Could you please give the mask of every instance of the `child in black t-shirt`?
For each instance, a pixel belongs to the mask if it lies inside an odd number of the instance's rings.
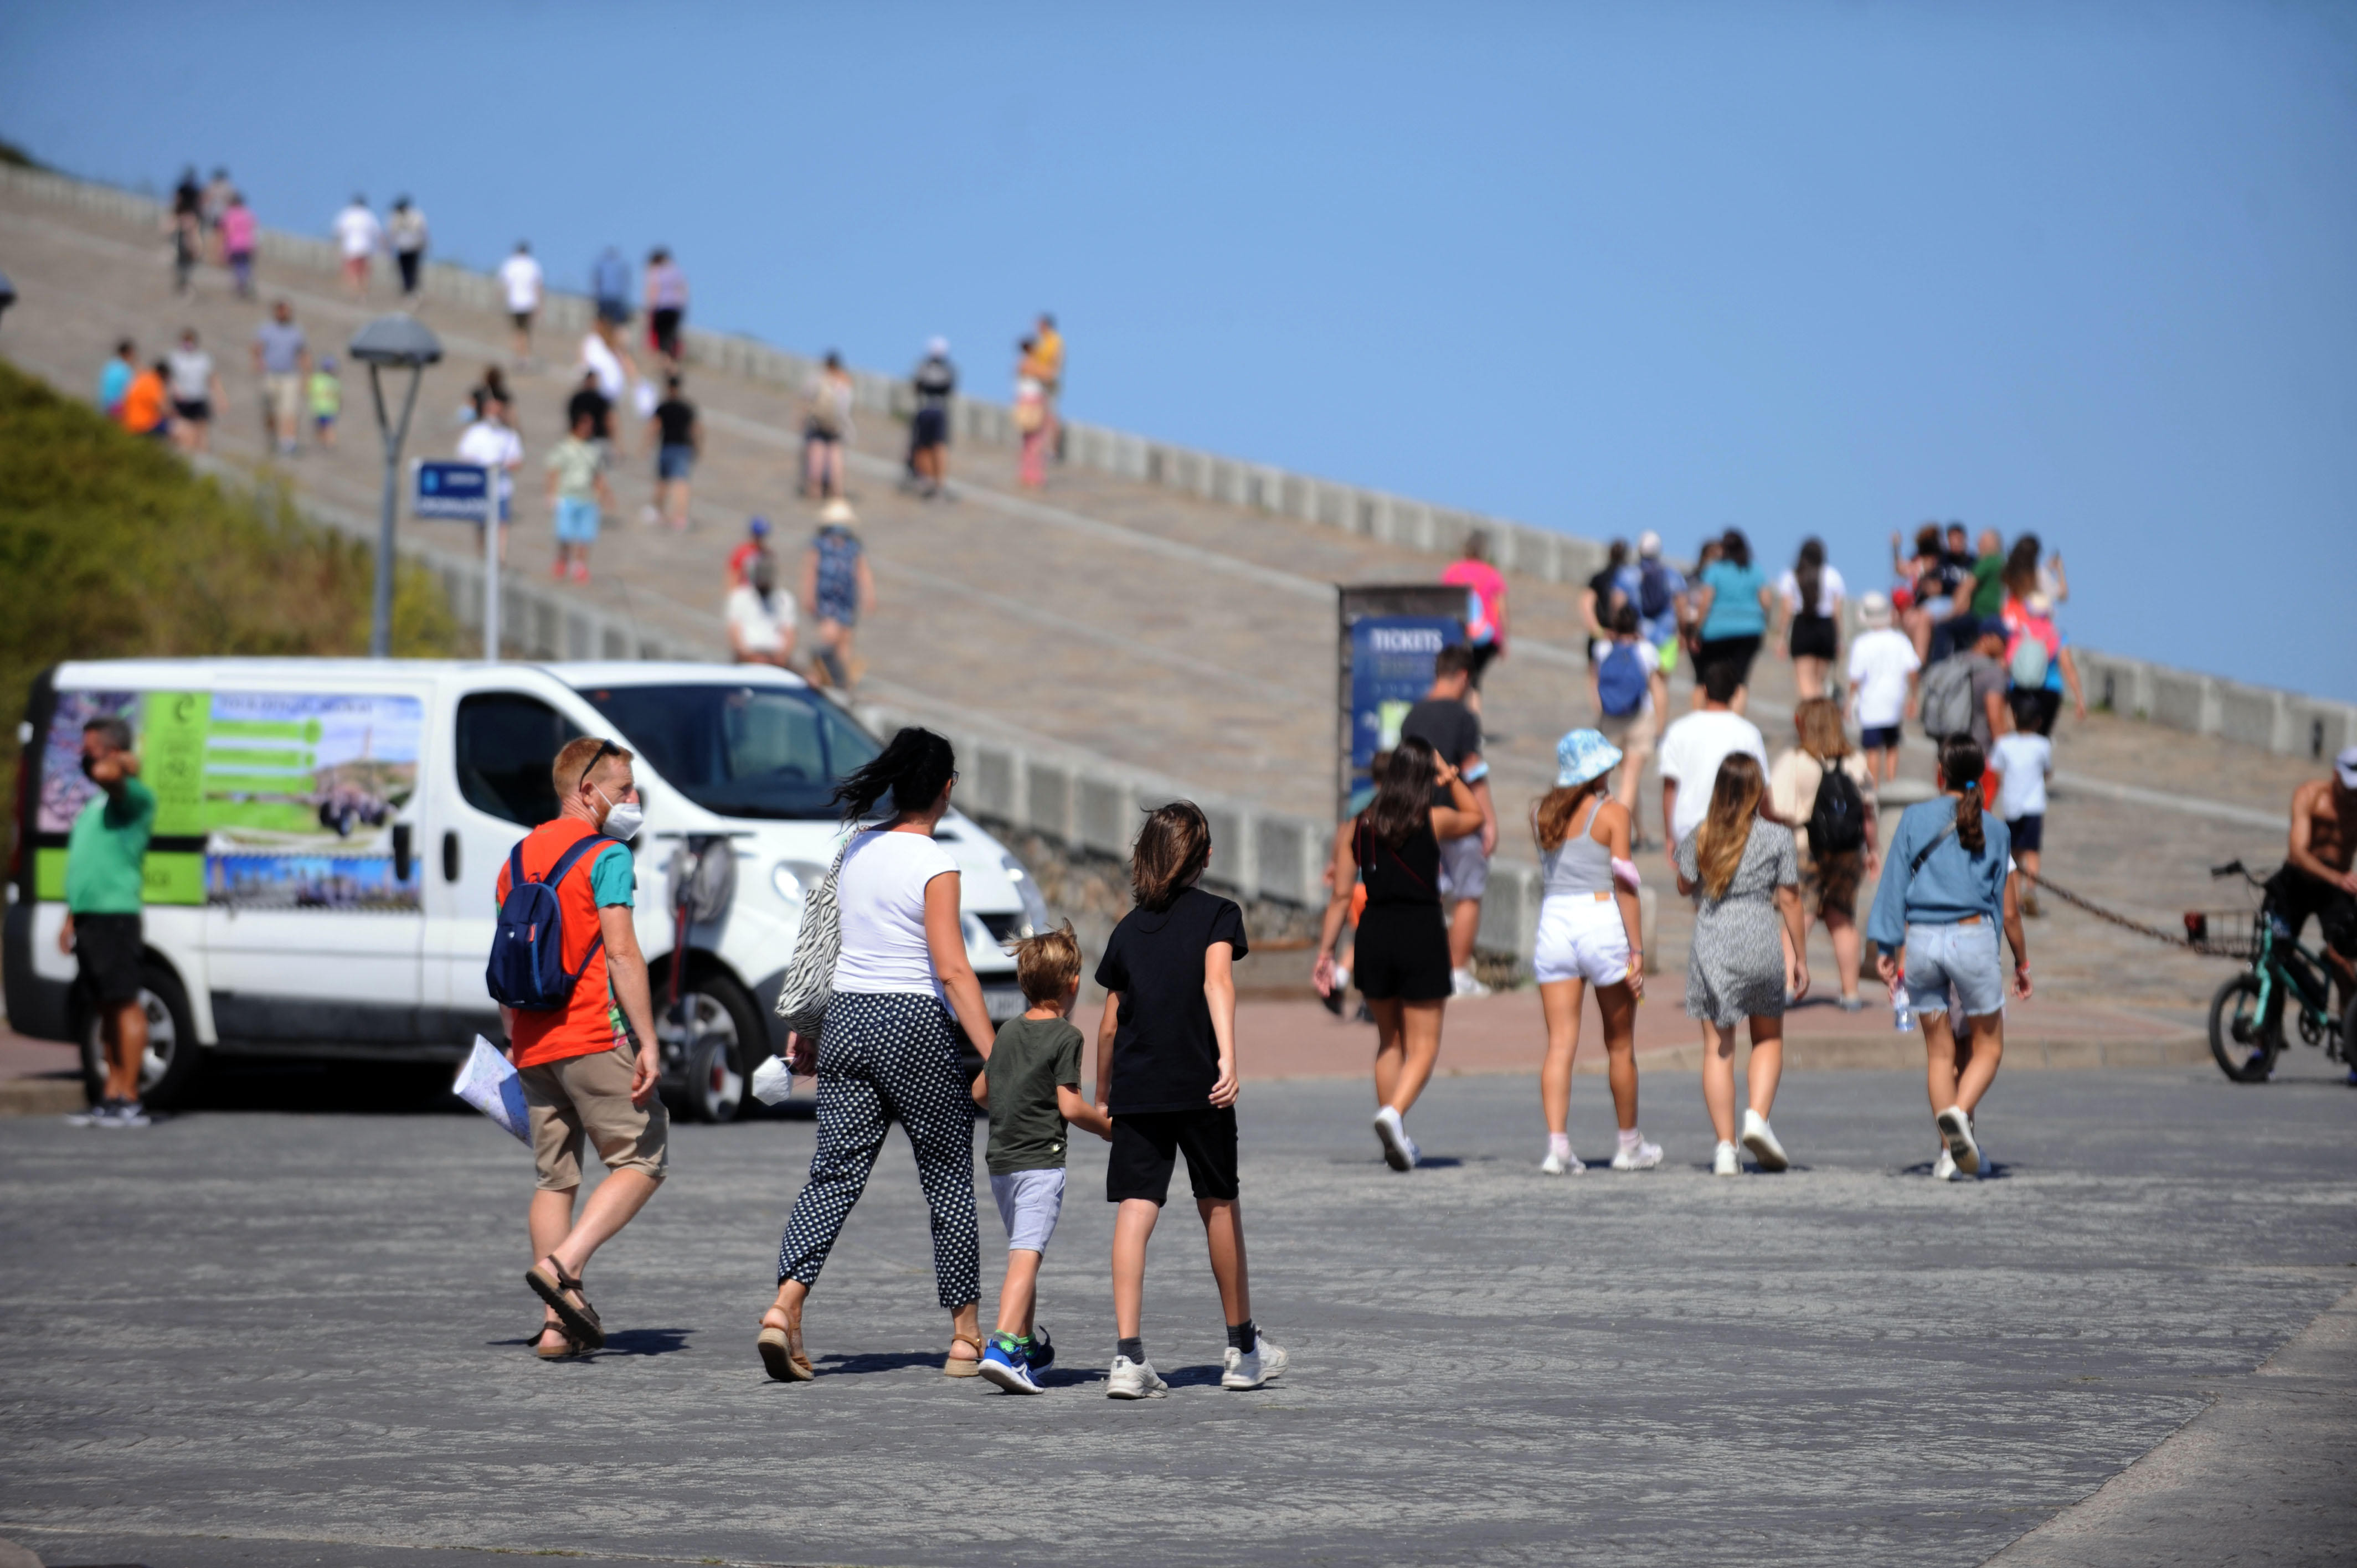
[[[1211,838],[1200,809],[1182,800],[1152,811],[1133,847],[1132,871],[1136,904],[1110,937],[1095,979],[1109,993],[1099,1036],[1098,1101],[1113,1120],[1106,1197],[1118,1205],[1112,1264],[1118,1341],[1106,1391],[1117,1400],[1163,1397],[1168,1387],[1144,1358],[1142,1305],[1146,1245],[1165,1202],[1178,1154],[1184,1152],[1228,1326],[1222,1387],[1255,1389],[1286,1369],[1286,1352],[1260,1337],[1251,1316],[1245,1251],[1238,1200],[1233,961],[1249,951],[1239,907],[1194,886],[1210,861]]]

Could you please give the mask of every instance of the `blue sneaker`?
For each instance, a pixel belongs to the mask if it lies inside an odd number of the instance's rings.
[[[979,1375],[1008,1392],[1021,1394],[1036,1394],[1043,1391],[1031,1376],[1030,1365],[1022,1347],[1012,1336],[1002,1333],[994,1336],[980,1363]]]
[[[1055,1351],[1047,1330],[1041,1326],[1036,1326],[1026,1357],[1031,1369],[1035,1372],[1051,1366],[1055,1359]]]

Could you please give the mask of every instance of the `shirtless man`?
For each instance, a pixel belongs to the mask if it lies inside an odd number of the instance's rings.
[[[2302,784],[2293,797],[2287,855],[2285,865],[2267,883],[2268,902],[2297,940],[2311,914],[2318,918],[2329,957],[2339,972],[2344,994],[2357,992],[2357,870],[2352,870],[2352,851],[2357,851],[2357,745],[2338,754],[2332,777]]]

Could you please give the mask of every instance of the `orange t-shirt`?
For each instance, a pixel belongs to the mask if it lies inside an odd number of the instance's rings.
[[[163,379],[151,369],[138,373],[128,389],[121,407],[121,419],[124,428],[135,434],[145,435],[150,433],[164,420],[167,407],[167,389]]]
[[[597,897],[593,888],[599,863],[619,851],[628,862],[629,849],[618,843],[608,848],[589,852],[575,864],[556,888],[564,922],[563,964],[567,973],[581,969],[566,1006],[559,1012],[514,1011],[511,1025],[516,1067],[531,1067],[612,1049],[624,1026],[611,998],[608,967],[602,942],[584,966],[583,959],[600,931]],[[561,816],[533,830],[522,843],[522,863],[527,878],[544,877],[566,851],[597,831],[579,818]],[[502,902],[511,887],[510,866],[503,862],[494,894]],[[608,897],[608,904],[628,902]]]

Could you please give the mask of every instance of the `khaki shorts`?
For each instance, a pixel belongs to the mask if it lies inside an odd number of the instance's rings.
[[[630,1090],[636,1050],[627,1039],[619,1039],[612,1049],[522,1069],[518,1073],[527,1103],[539,1189],[569,1191],[581,1186],[581,1151],[586,1135],[610,1170],[635,1169],[660,1182],[667,1167],[668,1117],[660,1098],[651,1098],[643,1111],[630,1103]]]
[[[300,374],[274,374],[263,377],[264,404],[282,426],[291,425],[298,421],[302,405],[303,383]]]

